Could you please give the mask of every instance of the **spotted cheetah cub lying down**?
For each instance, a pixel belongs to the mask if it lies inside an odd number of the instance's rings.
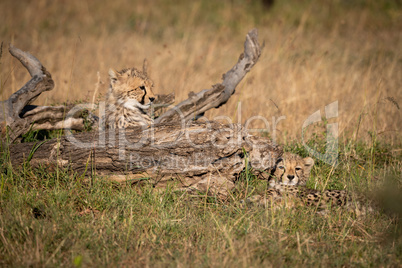
[[[284,153],[284,155],[279,159],[268,180],[269,188],[264,194],[256,195],[246,199],[245,204],[255,204],[260,206],[276,208],[282,204],[287,207],[306,206],[316,207],[318,212],[324,212],[328,207],[337,206],[344,206],[355,211],[356,214],[366,214],[362,211],[366,209],[358,202],[354,202],[345,190],[326,190],[322,191],[306,188],[305,186],[310,174],[311,169],[314,164],[314,160],[309,157],[303,158],[297,155],[289,153]]]
[[[106,99],[106,114],[105,119],[107,128],[127,128],[135,126],[142,126],[152,124],[153,120],[147,112],[155,98],[153,91],[153,82],[147,75],[145,69],[141,72],[135,68],[130,68],[117,71],[111,69],[109,70],[110,84]]]

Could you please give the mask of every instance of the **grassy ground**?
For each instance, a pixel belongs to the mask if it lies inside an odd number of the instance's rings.
[[[26,71],[6,51],[7,42],[33,53],[50,71],[56,83],[55,89],[38,98],[37,104],[100,100],[107,87],[107,69],[141,66],[144,57],[148,59],[157,94],[175,92],[177,102],[185,99],[190,91],[198,91],[220,81],[221,75],[234,65],[241,50],[248,29],[257,27],[265,46],[261,58],[226,105],[206,114],[211,119],[222,114],[242,123],[252,116],[262,116],[270,122],[269,135],[273,137],[272,124],[281,116],[287,117],[277,124],[276,137],[287,151],[308,155],[300,139],[303,122],[319,108],[323,117],[325,106],[335,101],[339,104],[338,117],[323,123],[339,123],[339,165],[335,168],[317,160],[308,186],[312,188],[346,189],[354,193],[366,193],[380,203],[380,210],[360,218],[348,210],[336,209],[325,215],[318,215],[311,208],[270,210],[263,208],[240,208],[239,201],[255,191],[261,191],[267,186],[249,174],[243,174],[232,197],[226,203],[204,195],[196,196],[176,192],[173,186],[162,193],[156,192],[150,187],[140,189],[131,185],[120,185],[97,179],[89,182],[62,170],[51,173],[44,169],[31,169],[28,164],[18,171],[9,166],[7,149],[0,148],[0,265],[5,266],[219,266],[354,266],[402,266],[402,244],[400,220],[402,158],[400,129],[401,125],[402,48],[402,10],[400,1],[324,1],[319,5],[314,1],[276,1],[272,9],[264,9],[260,1],[243,0],[223,1],[118,0],[114,1],[6,1],[0,1],[0,41],[4,42],[0,56],[0,100],[6,99],[29,79]],[[308,144],[324,153],[326,124],[307,129]],[[262,127],[261,121],[252,126]]]
[[[6,266],[149,266],[177,266],[181,267],[208,266],[222,267],[235,266],[252,267],[264,265],[277,266],[400,266],[402,257],[402,241],[400,219],[402,211],[401,186],[401,155],[385,145],[377,144],[374,152],[372,147],[360,145],[345,145],[340,154],[340,164],[335,171],[318,160],[308,186],[318,188],[347,189],[351,192],[369,193],[368,198],[380,201],[380,209],[365,216],[358,217],[351,211],[335,208],[325,215],[317,214],[314,208],[281,209],[275,210],[257,207],[243,208],[238,205],[240,200],[266,187],[265,183],[257,180],[249,174],[243,174],[237,184],[237,188],[229,200],[225,202],[201,195],[197,196],[175,191],[173,187],[157,193],[152,187],[139,188],[128,184],[122,185],[98,179],[86,181],[61,170],[51,173],[44,169],[31,169],[28,165],[18,172],[9,167],[4,154],[1,168],[0,209],[0,264]],[[300,144],[289,144],[288,149],[300,153]],[[387,190],[387,185],[391,186],[391,190]]]

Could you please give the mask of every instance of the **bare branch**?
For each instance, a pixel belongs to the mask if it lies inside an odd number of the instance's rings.
[[[30,126],[33,122],[24,118],[21,118],[20,115],[25,107],[36,99],[42,92],[52,90],[54,86],[54,83],[51,76],[37,59],[29,53],[22,51],[14,46],[10,45],[9,50],[10,54],[19,60],[27,69],[32,77],[21,89],[16,92],[7,100],[0,103],[0,122],[4,127],[0,130],[4,136],[5,126],[7,126],[11,129],[10,138],[12,142],[14,140],[19,136],[29,130]]]
[[[11,44],[10,43],[9,50],[10,54],[20,61],[23,66],[27,69],[31,76],[32,78],[36,75],[40,76],[43,75],[42,69],[43,67],[39,60],[28,52],[25,52],[15,47]]]
[[[58,130],[62,129],[81,130],[79,131],[85,130],[84,121],[82,118],[68,118],[64,120],[54,121],[56,122],[47,121],[43,123],[35,123],[33,126],[33,130],[43,130],[41,129],[48,130]]]
[[[203,90],[196,94],[191,92],[188,99],[180,103],[172,109],[163,114],[155,120],[155,123],[183,120],[190,120],[195,118],[199,115],[212,108],[217,108],[226,103],[232,94],[234,94],[236,87],[239,83],[255,64],[258,60],[261,54],[261,48],[258,42],[258,34],[256,29],[253,29],[247,34],[244,46],[244,51],[240,56],[238,61],[234,67],[225,74],[223,76],[223,83],[212,86],[212,89]]]

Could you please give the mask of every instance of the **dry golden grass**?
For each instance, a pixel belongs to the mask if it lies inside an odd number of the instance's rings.
[[[32,52],[52,74],[56,84],[55,89],[39,98],[35,104],[50,104],[68,101],[92,101],[99,74],[102,82],[98,92],[104,93],[108,86],[107,70],[111,67],[116,69],[141,65],[144,58],[148,59],[152,77],[156,83],[156,93],[176,93],[176,103],[185,99],[190,91],[199,91],[219,82],[222,74],[233,66],[242,50],[245,35],[249,29],[257,26],[261,42],[266,41],[261,59],[238,87],[236,92],[225,106],[205,114],[210,119],[222,114],[228,116],[236,122],[255,116],[262,116],[268,119],[272,130],[272,117],[287,116],[277,124],[277,137],[300,137],[303,122],[314,112],[320,109],[323,116],[325,106],[335,101],[339,101],[339,117],[329,121],[339,123],[340,134],[351,138],[359,128],[358,138],[367,138],[368,131],[393,143],[400,143],[402,67],[401,9],[396,2],[386,6],[387,1],[348,4],[341,1],[332,1],[321,7],[310,1],[290,1],[276,4],[272,10],[264,10],[258,1],[155,1],[52,1],[15,1],[8,0],[0,2],[0,39],[4,44],[0,70],[1,100],[6,99],[29,79],[27,72],[5,51],[9,42],[22,49]],[[262,121],[256,121],[253,127],[263,127]],[[241,105],[241,119],[238,118],[238,109]]]
[[[165,192],[156,193],[152,187],[139,188],[132,185],[119,185],[96,178],[88,185],[78,176],[62,170],[54,172],[41,168],[32,169],[26,162],[19,171],[10,166],[8,152],[0,150],[0,266],[85,266],[218,267],[347,266],[400,267],[402,258],[401,197],[401,143],[402,29],[402,8],[399,0],[348,0],[304,1],[297,0],[277,1],[271,10],[263,9],[259,0],[186,1],[182,0],[117,0],[113,1],[67,0],[1,0],[0,5],[0,42],[5,42],[0,57],[0,100],[6,99],[29,79],[28,73],[6,50],[8,42],[35,55],[51,73],[56,83],[55,90],[44,94],[35,102],[40,105],[67,102],[101,100],[108,86],[107,69],[141,66],[144,58],[148,59],[151,75],[156,83],[156,93],[175,92],[177,102],[187,98],[189,92],[207,88],[220,81],[221,75],[233,66],[242,50],[245,36],[249,29],[256,27],[265,46],[261,59],[241,83],[227,104],[206,114],[210,120],[222,114],[237,122],[255,116],[263,116],[272,125],[272,118],[287,117],[278,123],[276,136],[285,143],[285,150],[305,155],[306,151],[300,141],[289,142],[288,138],[300,138],[303,123],[311,114],[320,109],[323,116],[325,106],[335,101],[339,102],[339,117],[327,121],[331,123],[339,122],[340,135],[346,138],[339,149],[339,166],[335,168],[317,159],[308,187],[342,189],[367,193],[376,190],[382,209],[360,218],[350,211],[335,209],[325,215],[316,214],[315,208],[286,209],[240,208],[239,201],[255,191],[265,189],[266,183],[245,172],[239,178],[231,202],[222,202],[206,196],[187,195],[168,187]],[[317,137],[309,141],[309,146],[318,145],[319,150],[326,146],[326,140],[318,131],[325,130],[325,124],[314,130]],[[260,120],[252,126],[263,127]],[[381,138],[386,139],[386,143],[376,143]],[[361,139],[368,139],[369,144],[361,143]]]

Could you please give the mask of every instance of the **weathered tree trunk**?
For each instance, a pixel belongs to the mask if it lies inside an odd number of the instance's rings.
[[[48,141],[42,144],[34,143],[15,144],[10,146],[10,158],[13,165],[17,166],[27,161],[33,166],[41,165],[50,168],[60,168],[69,169],[81,175],[102,175],[113,180],[138,182],[146,180],[158,187],[164,187],[169,182],[174,181],[180,188],[188,190],[195,190],[223,196],[234,187],[234,183],[240,173],[249,163],[257,175],[266,172],[274,166],[276,160],[281,154],[281,150],[269,140],[252,136],[239,125],[223,125],[215,122],[207,123],[190,123],[185,126],[174,124],[160,124],[144,129],[140,128],[97,131],[65,136]]]
[[[10,158],[14,168],[28,161],[33,166],[41,165],[49,168],[59,168],[71,170],[85,176],[101,175],[114,180],[138,183],[145,180],[159,187],[164,187],[168,181],[174,181],[182,189],[207,192],[224,197],[233,187],[235,181],[246,166],[250,165],[257,175],[262,175],[274,166],[276,160],[282,151],[268,140],[251,136],[239,125],[224,125],[214,122],[196,123],[192,121],[211,108],[217,108],[226,103],[238,84],[259,59],[261,51],[258,41],[257,31],[253,29],[247,34],[244,49],[236,65],[223,76],[223,82],[198,93],[190,93],[189,98],[161,115],[155,121],[155,125],[145,128],[102,130],[102,120],[99,120],[100,129],[90,132],[64,136],[40,143],[9,144]],[[30,72],[32,79],[9,99],[0,103],[0,121],[3,141],[8,126],[10,140],[13,141],[30,129],[68,129],[83,130],[84,126],[81,107],[40,107],[28,105],[41,93],[52,89],[54,84],[50,74],[35,57],[10,45],[10,53],[19,60]],[[159,97],[158,104],[173,102],[173,95]],[[96,116],[89,118],[95,121]]]

